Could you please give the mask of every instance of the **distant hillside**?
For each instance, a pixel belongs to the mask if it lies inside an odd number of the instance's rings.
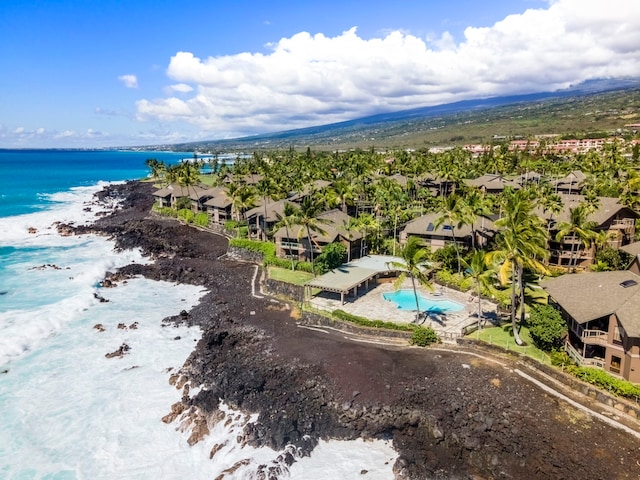
[[[610,132],[623,128],[626,123],[640,123],[640,80],[593,81],[562,91],[464,101],[448,104],[380,114],[339,123],[234,139],[158,146],[163,149],[168,148],[187,151],[245,151],[311,147],[317,149],[375,148],[380,149],[419,148],[489,142],[495,137],[525,137],[538,134],[556,133],[563,134],[571,133]]]

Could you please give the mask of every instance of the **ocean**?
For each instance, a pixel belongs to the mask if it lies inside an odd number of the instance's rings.
[[[162,327],[161,319],[195,306],[204,293],[201,287],[134,278],[109,289],[98,286],[106,273],[126,264],[149,262],[139,251],[114,252],[111,240],[96,235],[60,236],[54,222],[88,224],[109,208],[95,204],[93,194],[108,183],[146,177],[145,159],[153,157],[170,164],[191,156],[183,153],[157,152],[29,150],[0,150],[0,412],[0,478],[13,480],[40,479],[54,480],[91,479],[211,479],[223,474],[225,479],[252,479],[259,464],[271,464],[281,452],[240,446],[235,440],[244,422],[256,420],[222,405],[224,419],[211,428],[211,435],[193,446],[188,445],[189,430],[178,422],[166,424],[161,421],[182,394],[168,383],[169,375],[181,367],[201,335],[197,327]],[[310,457],[300,458],[280,476],[297,480],[336,479],[393,479],[392,467],[397,455],[388,441],[322,441]],[[121,359],[105,357],[126,343],[130,349]],[[212,458],[211,451],[216,445],[224,445]]]

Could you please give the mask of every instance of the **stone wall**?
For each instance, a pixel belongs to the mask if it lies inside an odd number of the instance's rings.
[[[235,247],[230,245],[227,250],[227,256],[236,259],[257,264],[262,266],[263,260],[263,256],[261,253],[250,250],[243,248]]]
[[[494,353],[507,354],[519,358],[520,361],[533,369],[542,373],[550,377],[571,389],[576,391],[591,398],[597,402],[614,408],[635,418],[640,418],[640,405],[634,402],[624,398],[615,396],[602,390],[558,369],[557,367],[549,366],[527,356],[511,351],[507,351],[499,347],[470,339],[459,339],[457,343],[461,346],[476,350],[482,350]]]
[[[304,298],[304,287],[268,278],[265,281],[264,286],[266,293],[276,296],[284,296],[289,298],[296,302],[302,302]]]
[[[408,342],[411,337],[412,333],[405,331],[387,329],[367,327],[354,324],[349,322],[331,318],[313,312],[303,311],[301,321],[303,325],[335,328],[350,333],[371,336],[394,338],[406,338]]]

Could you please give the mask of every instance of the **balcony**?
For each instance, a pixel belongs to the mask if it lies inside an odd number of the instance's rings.
[[[608,332],[600,330],[585,330],[582,332],[581,339],[585,344],[607,346],[608,342]]]
[[[291,242],[283,241],[279,243],[283,250],[296,251],[307,251],[309,250],[305,244],[297,242]],[[320,253],[323,251],[318,246],[314,246],[313,249],[314,254]]]
[[[301,244],[297,242],[291,242],[284,241],[280,242],[280,244],[283,249],[294,250],[298,250],[301,248]]]
[[[605,369],[605,359],[600,357],[592,357],[586,358],[581,355],[569,342],[566,342],[564,346],[565,351],[570,358],[579,366],[587,366]]]

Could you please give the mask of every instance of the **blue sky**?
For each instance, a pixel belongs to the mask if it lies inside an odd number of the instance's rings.
[[[307,2],[296,1],[114,0],[0,0],[0,59],[0,148],[45,147],[94,147],[161,144],[234,137],[335,122],[377,113],[474,98],[557,89],[592,78],[640,75],[640,2],[633,0],[466,0],[337,1]]]

